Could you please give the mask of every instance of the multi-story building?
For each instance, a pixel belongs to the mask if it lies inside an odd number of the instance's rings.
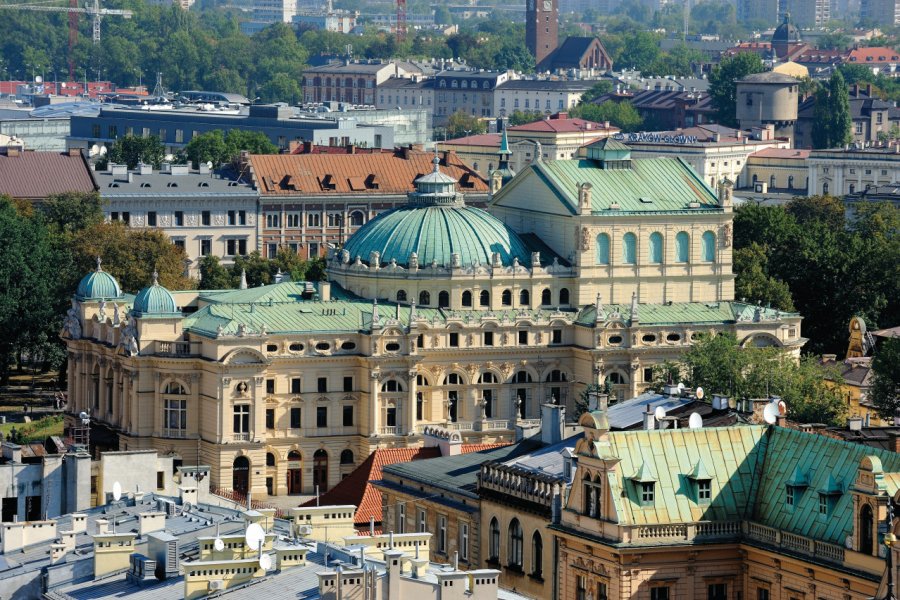
[[[778,8],[779,0],[738,0],[737,5],[737,22],[746,23],[753,21],[760,22],[769,25],[776,23],[778,18]]]
[[[553,52],[558,46],[558,32],[559,12],[558,0],[528,0],[526,8],[526,46],[535,58],[535,64],[539,64],[547,56]]]
[[[496,72],[458,69],[442,71],[435,75],[434,92],[435,101],[434,122],[435,127],[445,125],[450,115],[458,111],[481,118],[491,119],[495,117],[495,96],[497,88],[510,79],[511,72]]]
[[[397,61],[386,62],[381,60],[357,61],[347,60],[309,68],[304,73],[302,81],[305,103],[342,102],[363,105],[376,105],[376,87],[393,77],[405,77],[422,74],[421,69],[412,63]]]
[[[224,264],[232,263],[236,256],[244,256],[258,250],[258,193],[245,181],[212,171],[204,163],[197,172],[190,169],[188,165],[164,165],[163,170],[155,170],[151,165],[141,165],[135,170],[129,170],[126,165],[109,164],[107,170],[94,172],[104,202],[103,211],[108,220],[125,222],[131,228],[156,228],[172,239],[174,244],[184,249],[190,262],[184,266],[189,276],[198,277],[201,257],[212,255],[219,257]]]
[[[867,24],[888,27],[893,27],[900,24],[900,3],[896,0],[861,0],[860,9],[860,19]]]
[[[511,153],[510,167],[517,171],[538,160],[546,160],[550,161],[575,158],[580,148],[595,141],[618,134],[620,130],[608,122],[599,123],[577,118],[569,117],[566,112],[559,112],[534,122],[507,128]],[[542,155],[537,156],[538,149]]]
[[[809,175],[809,184],[808,193],[812,195],[829,194],[836,196],[859,193],[870,189],[900,181],[900,146],[893,144],[887,146],[863,148],[853,147],[845,149],[813,150],[808,157]]]
[[[788,139],[793,144],[795,122],[798,117],[799,81],[793,77],[773,72],[765,72],[746,76],[736,82],[736,117],[742,130],[757,127],[773,126],[775,136]]]
[[[831,10],[832,0],[784,0],[778,3],[784,8],[781,16],[790,15],[792,21],[802,28],[813,28],[825,26],[831,19]]]
[[[516,111],[531,112],[541,112],[548,115],[557,112],[566,111],[576,106],[583,95],[596,82],[588,80],[546,80],[524,79],[510,79],[497,87],[494,97],[494,113],[500,117],[506,117]]]
[[[613,66],[612,58],[597,37],[569,36],[557,48],[538,62],[536,68],[538,72],[575,72],[587,75],[593,75],[599,72],[611,71]]]
[[[862,145],[880,142],[884,138],[888,136],[892,126],[900,124],[900,118],[893,103],[879,99],[873,92],[871,84],[850,86],[849,106],[852,123],[852,136],[855,143]],[[794,146],[798,148],[810,148],[813,144],[812,133],[816,126],[815,111],[816,97],[812,96],[800,102],[795,130]]]
[[[769,147],[755,152],[747,157],[743,176],[739,178],[741,183],[740,187],[769,192],[781,191],[796,195],[806,195],[808,183],[808,169],[807,160],[811,151],[800,149],[776,148]]]
[[[381,213],[407,204],[409,193],[415,191],[415,180],[429,170],[434,154],[403,148],[389,153],[359,154],[252,155],[249,159],[250,174],[260,199],[260,248],[265,256],[272,257],[285,245],[305,258],[325,255],[328,248],[341,247],[361,227]],[[486,203],[488,188],[485,180],[451,152],[443,156],[442,167],[459,182],[460,189],[465,191],[470,202],[482,206]]]
[[[434,119],[435,80],[416,77],[392,77],[378,85],[375,97],[375,105],[378,110],[425,110],[430,124]]]
[[[572,407],[589,382],[607,385],[624,400],[648,387],[656,364],[677,359],[703,334],[728,331],[743,344],[775,347],[794,357],[803,345],[799,315],[733,301],[732,246],[732,187],[726,180],[715,194],[684,161],[672,158],[632,159],[629,148],[606,138],[594,144],[583,158],[535,162],[510,181],[499,171],[492,173],[489,212],[464,204],[465,183],[442,172],[439,158],[416,181],[407,203],[366,222],[327,259],[329,282],[286,282],[253,289],[170,292],[154,281],[134,296],[125,295],[111,274],[98,268],[80,281],[61,333],[68,349],[68,428],[81,424],[80,412],[91,412],[91,436],[104,434],[123,450],[152,448],[209,467],[212,486],[260,495],[282,492],[279,482],[295,480],[302,492],[325,491],[339,481],[343,465],[356,464],[376,447],[420,446],[425,428],[436,424],[475,444],[513,440],[516,421],[539,418],[541,403]],[[395,175],[384,169],[384,180],[310,165],[309,173],[290,172],[265,183],[298,198],[304,189],[345,189],[377,189]]]
[[[257,33],[266,27],[274,23],[291,23],[293,18],[297,13],[297,0],[253,0],[252,5],[251,20],[242,22],[241,29],[245,34],[250,35]]]

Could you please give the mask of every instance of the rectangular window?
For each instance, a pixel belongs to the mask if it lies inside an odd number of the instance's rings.
[[[328,426],[328,407],[320,406],[316,408],[316,423],[318,428],[324,428]]]
[[[228,210],[230,211],[227,211],[227,225],[232,226],[236,224],[236,211],[232,210]]]
[[[452,347],[458,347],[459,345],[459,334],[457,333],[450,333],[449,336],[449,346]]]
[[[235,405],[233,411],[233,432],[236,434],[245,434],[249,433],[250,411],[250,406],[245,404],[243,405]]]
[[[302,381],[301,378],[295,377],[290,379],[291,384],[290,390],[292,394],[301,394],[301,385]]]
[[[765,588],[757,588],[757,600],[770,600],[770,593],[769,589]]]
[[[268,258],[272,259],[277,257],[278,245],[277,243],[268,243],[267,246],[267,254]]]
[[[701,502],[708,502],[711,498],[711,480],[700,480],[697,482],[698,490],[698,500]]]
[[[527,345],[528,343],[528,334],[527,330],[522,330],[518,331],[518,344],[521,345]]]
[[[273,379],[266,379],[266,393],[269,394],[274,394],[275,392],[275,380]]]
[[[641,484],[641,505],[649,505],[654,503],[654,482],[645,482]]]
[[[184,227],[184,215],[183,211],[175,211],[174,216],[174,223],[176,227]]]
[[[438,552],[442,554],[447,554],[447,517],[442,515],[438,516]]]
[[[670,588],[666,586],[661,586],[659,587],[651,587],[650,592],[650,600],[670,600]]]
[[[206,210],[201,212],[201,225],[206,226],[211,226],[211,215],[210,211]]]
[[[427,514],[425,510],[418,510],[418,532],[421,533],[427,532]]]
[[[187,428],[187,404],[186,400],[176,399],[165,399],[165,425],[168,430],[175,432],[184,432]]]
[[[147,226],[152,227],[157,227],[157,214],[154,210],[147,213]]]
[[[200,239],[200,256],[206,256],[211,254],[211,249],[212,239]]]
[[[824,494],[819,494],[819,513],[822,515],[827,515],[829,511],[829,500],[828,496]]]
[[[290,429],[298,429],[302,427],[301,422],[301,407],[290,407]]]
[[[226,256],[234,256],[237,251],[237,239],[227,239],[226,242]]]
[[[317,391],[320,393],[327,393],[328,389],[327,381],[328,383],[327,377],[319,377],[317,380]]]
[[[184,142],[184,131],[180,129],[176,129],[175,136],[175,143],[180,144]]]
[[[489,332],[484,332],[484,346],[493,346],[494,344],[494,336],[493,332],[487,331]]]
[[[96,124],[95,124],[93,125],[92,126],[92,137],[95,138],[100,138],[101,136],[101,129],[100,125]]]
[[[354,410],[353,406],[346,405],[342,407],[342,423],[344,427],[352,427],[354,424]]]
[[[321,214],[317,213],[307,213],[307,227],[321,227]]]
[[[275,429],[275,409],[266,409],[265,414],[265,423],[266,429]]]
[[[786,491],[786,504],[789,506],[794,506],[795,497],[794,496],[794,488],[791,486],[787,486]]]
[[[286,216],[286,224],[287,228],[300,228],[300,213],[288,213]]]
[[[582,575],[576,575],[576,600],[586,600],[587,596],[587,585],[586,576]]]
[[[185,240],[182,238],[174,238],[173,240],[173,244],[177,247],[181,249],[185,249]]]
[[[142,130],[142,137],[144,138],[148,138],[150,135],[150,128],[148,127],[143,127]]]
[[[247,222],[246,217],[246,211],[244,210],[239,210],[238,213],[238,225],[242,225],[240,226],[246,225]]]
[[[166,140],[167,134],[167,130],[162,128],[160,129],[159,130],[158,137],[160,141],[165,142]]]
[[[119,215],[119,213],[114,211],[110,213],[110,221],[118,221],[120,220]]]
[[[117,126],[111,125],[108,128],[108,137],[112,139],[117,139],[118,136],[117,131]]]
[[[469,531],[469,523],[461,523],[459,527],[459,558],[465,561],[468,561]]]
[[[653,369],[649,367],[648,368],[644,368],[643,373],[643,378],[644,382],[652,382],[653,378]]]
[[[157,481],[156,485],[158,490],[163,490],[165,487],[165,471],[157,471]]]
[[[606,582],[598,582],[597,585],[597,597],[596,595],[597,600],[608,600],[608,588]]]
[[[343,392],[353,392],[353,376],[345,376],[343,379]]]
[[[562,344],[562,330],[554,329],[552,331],[551,344]]]
[[[714,583],[708,585],[708,600],[727,600],[727,583]]]

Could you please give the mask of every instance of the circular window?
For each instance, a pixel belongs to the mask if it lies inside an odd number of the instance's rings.
[[[325,342],[320,342],[316,344],[315,349],[321,351],[326,351],[330,349],[331,348],[330,344],[329,344]]]
[[[652,343],[656,341],[656,336],[652,334],[644,334],[646,335],[642,336],[642,341],[645,343]]]
[[[621,344],[623,340],[622,336],[616,335],[609,337],[608,342],[610,344]]]
[[[300,352],[304,350],[304,345],[300,343],[293,343],[289,345],[289,350],[293,352]]]
[[[398,352],[400,349],[400,344],[396,342],[391,342],[386,344],[385,349],[386,351],[391,352]]]
[[[692,341],[698,341],[702,338],[702,333],[694,332],[696,333],[692,333],[690,337]]]
[[[349,342],[345,342],[341,345],[341,349],[347,351],[356,349],[356,343],[352,342],[347,341]]]
[[[666,340],[669,342],[677,342],[681,340],[681,335],[676,333],[671,333],[667,335]]]
[[[267,344],[266,348],[267,352],[277,352],[278,348],[277,344]]]

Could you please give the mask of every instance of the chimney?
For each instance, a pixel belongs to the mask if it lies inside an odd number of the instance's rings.
[[[643,414],[643,429],[648,431],[656,429],[655,413],[648,404],[646,410]]]
[[[550,445],[561,441],[562,439],[565,420],[565,407],[560,405],[547,403],[541,405],[541,442],[546,445]]]

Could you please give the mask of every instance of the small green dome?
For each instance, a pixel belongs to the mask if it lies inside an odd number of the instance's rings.
[[[102,270],[101,264],[102,260],[98,257],[96,270],[91,272],[82,278],[77,288],[76,295],[77,299],[81,301],[120,298],[122,295],[121,290],[119,285],[115,278],[108,273]]]
[[[132,312],[138,317],[159,316],[167,317],[181,314],[176,305],[173,295],[165,288],[158,283],[158,274],[154,272],[152,285],[141,290],[136,296],[134,300]]]

